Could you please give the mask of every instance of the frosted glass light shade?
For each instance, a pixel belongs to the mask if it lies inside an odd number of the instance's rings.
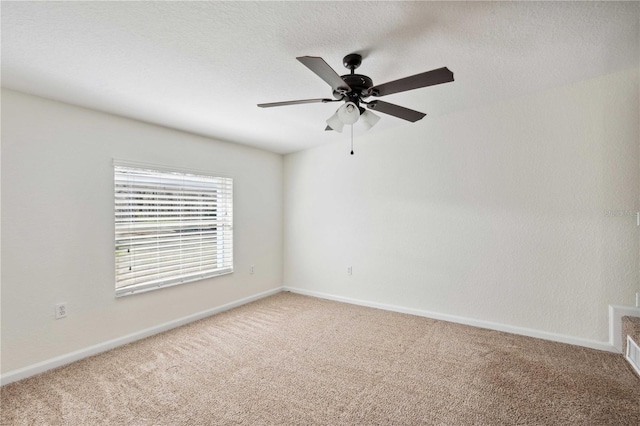
[[[360,117],[360,112],[356,104],[352,102],[347,102],[337,110],[338,117],[343,124],[353,124],[358,121],[359,115]]]
[[[328,126],[335,131],[339,132],[341,133],[343,129],[344,125],[344,124],[340,119],[338,115],[338,111],[335,112],[330,118],[326,120]]]
[[[372,127],[380,120],[379,116],[369,111],[365,110],[361,115],[362,122],[367,130],[368,130]]]

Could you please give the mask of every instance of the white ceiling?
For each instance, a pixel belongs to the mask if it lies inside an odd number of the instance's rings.
[[[340,74],[347,74],[341,60],[347,53],[360,52],[365,58],[357,72],[370,76],[376,84],[446,66],[454,72],[455,82],[384,97],[383,100],[428,113],[422,121],[414,124],[380,113],[382,120],[370,132],[398,126],[418,126],[433,117],[635,66],[640,62],[640,3],[490,2],[77,2],[2,2],[2,86],[41,96],[223,140],[250,145],[280,153],[293,152],[348,137],[346,133],[324,132],[325,121],[340,104],[312,104],[262,109],[256,103],[332,96],[329,86],[294,58],[305,55],[322,57]]]

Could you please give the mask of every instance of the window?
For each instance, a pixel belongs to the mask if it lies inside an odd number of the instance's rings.
[[[115,205],[115,239],[116,297],[202,279],[233,272],[233,261],[232,200],[233,184],[231,178],[207,176],[160,169],[154,166],[131,166],[115,162],[114,167]]]

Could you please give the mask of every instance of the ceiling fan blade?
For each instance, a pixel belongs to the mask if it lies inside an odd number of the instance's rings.
[[[348,84],[344,82],[340,76],[320,57],[303,56],[295,58],[298,60],[332,87],[333,91],[344,93],[352,91]]]
[[[377,100],[368,103],[367,107],[376,111],[394,116],[411,122],[415,122],[423,118],[427,114],[417,111],[413,110],[393,104]]]
[[[370,89],[373,96],[383,96],[395,93],[402,92],[424,87],[450,82],[454,81],[453,73],[448,68],[444,67],[436,70],[429,71],[375,86]]]
[[[313,99],[298,100],[278,102],[258,104],[257,106],[262,108],[282,106],[302,104],[313,103],[319,103],[336,102],[340,100],[333,99],[321,98]]]

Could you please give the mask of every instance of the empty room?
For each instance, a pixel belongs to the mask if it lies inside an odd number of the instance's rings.
[[[425,2],[1,1],[0,425],[640,425],[640,2]]]

